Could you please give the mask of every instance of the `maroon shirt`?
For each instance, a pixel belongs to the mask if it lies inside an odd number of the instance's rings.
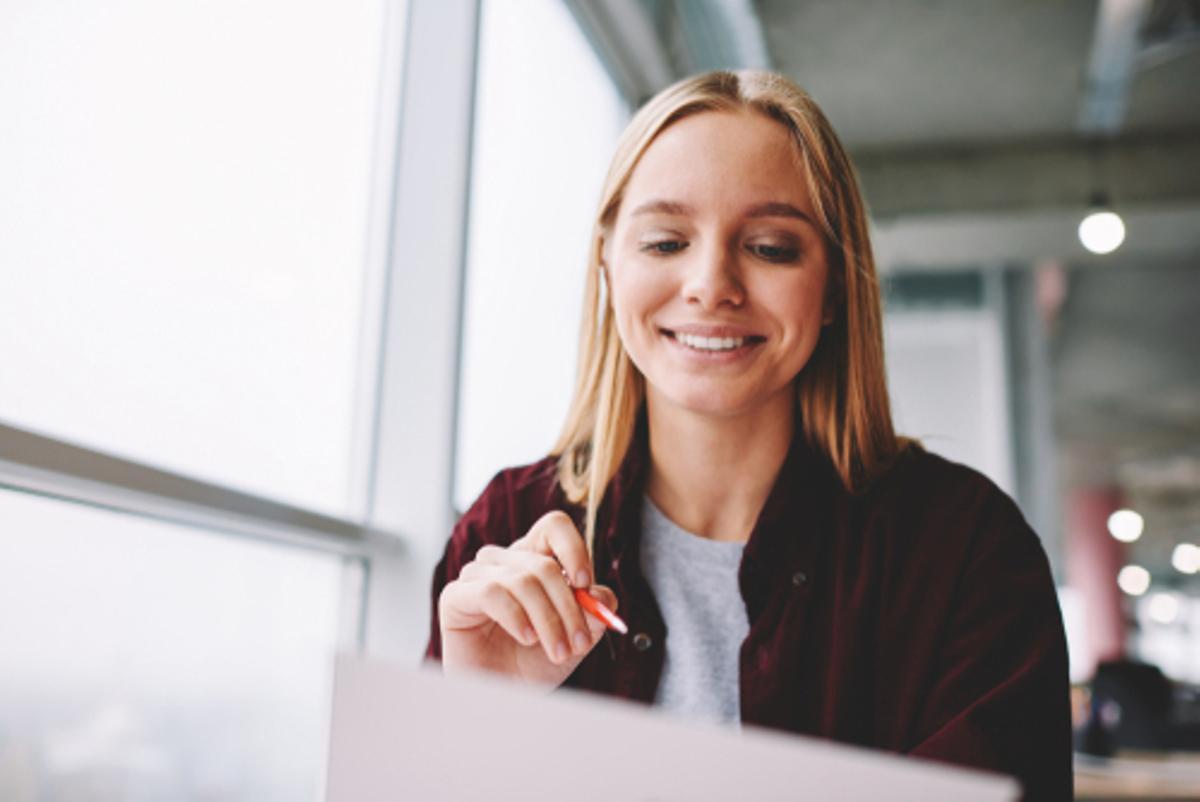
[[[1042,545],[1011,500],[978,472],[913,448],[863,494],[849,495],[828,463],[796,438],[744,550],[738,577],[751,628],[740,650],[740,699],[742,722],[1002,772],[1019,778],[1030,801],[1072,799],[1072,754],[1066,645],[1055,589]],[[614,589],[630,636],[607,635],[563,684],[651,704],[662,672],[667,631],[639,562],[641,508],[648,460],[644,420],[599,512],[595,549],[597,581]],[[583,509],[566,501],[555,477],[554,458],[500,472],[457,524],[433,579],[433,617],[426,657],[441,658],[437,603],[441,591],[484,544],[507,545],[522,536],[546,511],[564,509],[582,531]]]

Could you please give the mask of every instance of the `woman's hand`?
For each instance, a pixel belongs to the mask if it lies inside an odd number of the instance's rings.
[[[524,536],[506,548],[487,546],[480,549],[473,561],[464,566],[456,580],[446,585],[438,601],[443,665],[446,672],[466,668],[486,670],[553,687],[561,684],[599,641],[604,632],[604,624],[584,612],[575,598],[573,587],[587,588],[594,597],[615,611],[618,602],[610,589],[593,584],[592,565],[582,537],[569,517],[563,511],[552,511],[541,517]]]

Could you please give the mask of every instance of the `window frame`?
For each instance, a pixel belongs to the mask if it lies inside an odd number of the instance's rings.
[[[423,580],[452,523],[451,488],[455,403],[469,149],[473,103],[478,1],[443,3],[436,0],[388,0],[385,18],[365,251],[353,435],[350,515],[336,516],[117,456],[0,420],[0,488],[185,525],[204,531],[336,554],[366,569],[362,582],[347,582],[340,642],[380,654],[419,655],[428,616]],[[450,267],[442,271],[418,270],[411,266],[432,263]],[[410,376],[422,376],[423,391],[412,394]]]
[[[0,488],[185,525],[204,531],[337,554],[363,571],[348,570],[339,641],[371,654],[415,661],[423,649],[430,613],[428,580],[455,520],[453,502],[472,149],[481,0],[388,0],[384,28],[366,241],[352,441],[351,513],[337,516],[149,465],[0,420]],[[579,3],[565,0],[627,104],[636,100],[621,76],[638,66],[636,56],[606,52],[595,21],[580,13]],[[420,390],[413,392],[412,377],[419,377]]]

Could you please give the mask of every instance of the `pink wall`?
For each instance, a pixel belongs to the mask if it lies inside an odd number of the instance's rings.
[[[1114,539],[1107,530],[1107,520],[1110,514],[1121,507],[1123,499],[1115,487],[1075,488],[1068,496],[1065,554],[1067,582],[1081,594],[1087,623],[1088,665],[1087,676],[1093,675],[1096,662],[1125,656],[1125,629],[1123,613],[1123,595],[1116,583],[1117,574],[1125,561],[1125,544]]]

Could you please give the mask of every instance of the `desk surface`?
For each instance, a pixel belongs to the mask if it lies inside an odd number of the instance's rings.
[[[1102,800],[1193,800],[1200,802],[1200,753],[1166,753],[1131,751],[1123,751],[1113,758],[1100,758],[1079,754],[1075,755],[1075,783],[1076,799],[1097,801]]]

